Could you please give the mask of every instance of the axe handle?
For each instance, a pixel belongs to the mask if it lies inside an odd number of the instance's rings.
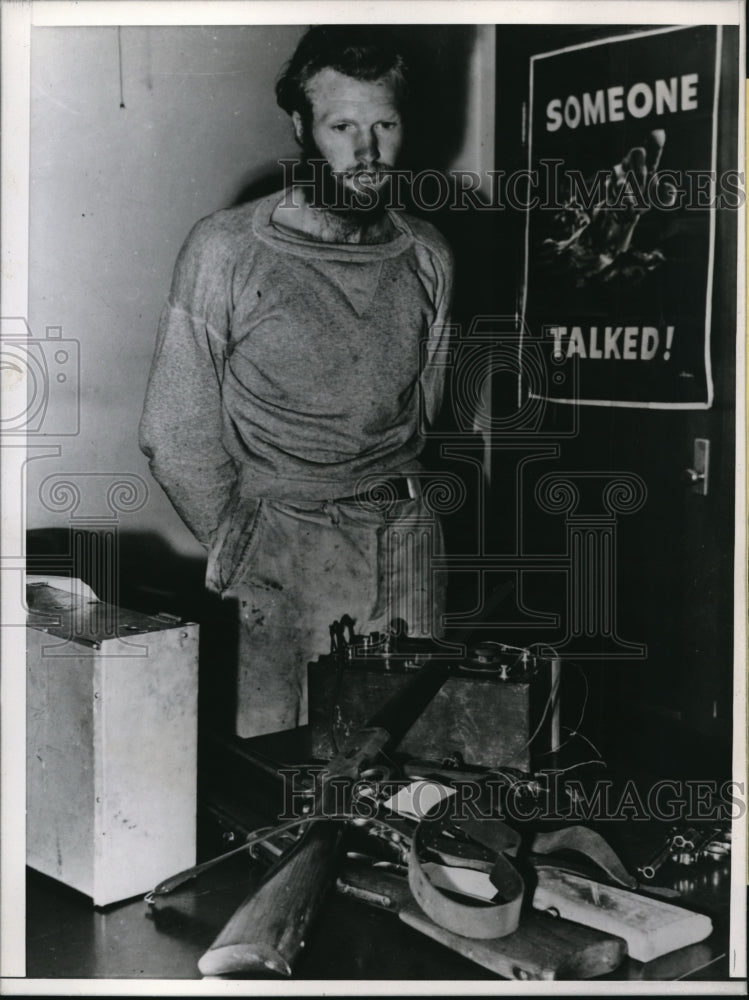
[[[198,963],[200,974],[213,977],[236,973],[276,974],[287,977],[291,975],[296,961],[306,942],[305,938],[332,881],[338,860],[343,823],[332,820],[314,821],[290,854],[283,857],[283,863],[271,869],[258,888],[237,910]]]

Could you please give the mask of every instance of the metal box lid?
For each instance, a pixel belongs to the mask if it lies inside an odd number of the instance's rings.
[[[105,640],[128,637],[194,625],[168,614],[152,615],[126,609],[100,601],[85,586],[77,592],[55,587],[45,582],[27,583],[26,599],[29,612],[27,616],[27,626],[63,639],[73,639],[77,642],[96,648]]]

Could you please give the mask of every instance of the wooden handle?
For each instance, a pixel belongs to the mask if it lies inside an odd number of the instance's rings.
[[[524,913],[516,931],[503,937],[492,939],[472,939],[455,934],[437,925],[411,903],[400,912],[400,920],[476,963],[508,979],[531,980],[570,980],[587,979],[606,974],[617,968],[626,956],[626,944],[622,939],[568,921],[532,911]]]
[[[337,863],[343,824],[330,821],[317,821],[312,823],[290,856],[285,856],[278,868],[272,869],[257,889],[239,908],[198,963],[199,970],[204,977],[246,972],[267,973],[271,971],[283,976],[290,976],[297,958],[306,941],[308,932],[327,890],[331,884]]]

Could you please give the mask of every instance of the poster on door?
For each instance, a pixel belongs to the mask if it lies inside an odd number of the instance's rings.
[[[523,308],[526,327],[548,352],[548,378],[542,398],[561,403],[703,410],[712,405],[713,387],[710,360],[710,336],[716,209],[736,209],[744,200],[736,171],[716,175],[717,114],[721,28],[700,26],[634,33],[539,54],[531,58],[528,121],[529,196],[527,200]]]

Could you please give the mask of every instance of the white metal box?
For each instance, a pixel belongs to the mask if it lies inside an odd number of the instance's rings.
[[[43,585],[31,588],[27,636],[27,864],[90,896],[98,907],[146,892],[168,875],[196,863],[198,626],[132,612]]]

